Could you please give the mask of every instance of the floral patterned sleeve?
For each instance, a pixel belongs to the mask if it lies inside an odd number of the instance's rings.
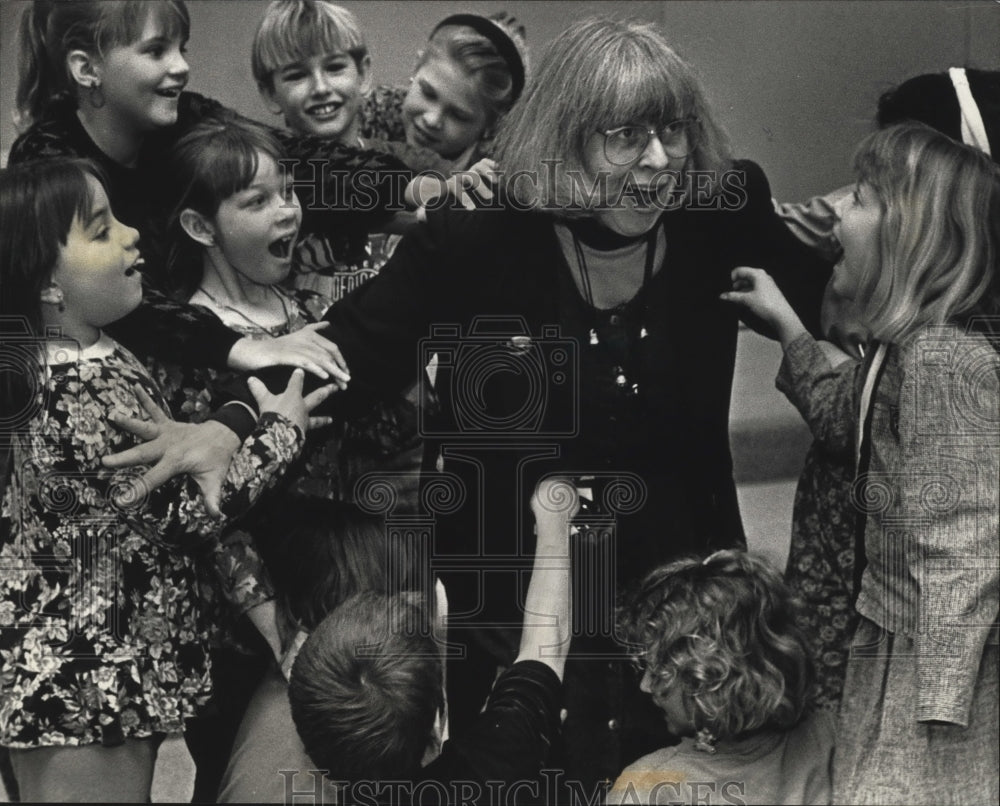
[[[405,142],[406,138],[402,118],[402,104],[407,92],[405,88],[378,85],[366,95],[361,111],[361,134],[363,138],[383,140],[394,142]]]
[[[862,364],[852,361],[846,361],[833,368],[813,337],[805,333],[788,345],[776,381],[776,386],[799,411],[817,441],[829,451],[850,454],[854,449],[854,439],[858,414],[858,401],[857,386]]]
[[[162,407],[163,401],[149,374],[129,352],[106,338],[78,358],[50,364],[36,414],[16,440],[10,481],[4,493],[0,534],[0,698],[0,743],[13,747],[121,743],[122,738],[180,731],[210,691],[207,627],[198,604],[198,555],[212,549],[225,522],[246,510],[295,458],[304,440],[300,430],[280,415],[267,413],[233,459],[223,488],[223,517],[209,517],[193,480],[182,476],[137,499],[124,496],[142,470],[114,471],[101,466],[101,457],[133,446],[137,439],[108,421],[110,411],[139,419],[145,415],[134,392],[140,386]]]

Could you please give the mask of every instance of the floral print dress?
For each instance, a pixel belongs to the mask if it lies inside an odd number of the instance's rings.
[[[235,526],[225,531],[209,556],[200,566],[200,605],[209,623],[209,643],[215,647],[229,647],[248,654],[254,651],[241,640],[240,618],[250,609],[274,598],[274,592],[251,531],[243,526]],[[195,423],[204,422],[217,405],[218,391],[240,374],[233,371],[187,368],[148,358],[145,363],[178,420]],[[286,473],[281,488],[286,491],[331,498],[342,498],[337,461],[338,432],[334,425],[310,432],[303,454]],[[268,329],[254,325],[250,319],[241,324],[231,321],[228,326],[243,336],[259,339],[283,336],[319,321],[330,303],[325,297],[307,290],[288,292],[275,289],[285,303],[288,316],[284,325]]]
[[[51,349],[34,416],[15,439],[10,483],[3,497],[0,535],[0,744],[14,748],[122,743],[126,737],[141,738],[160,732],[178,732],[210,693],[209,662],[195,591],[197,557],[211,548],[224,522],[246,510],[298,454],[304,438],[300,430],[281,415],[267,412],[233,458],[222,491],[223,518],[210,518],[192,480],[180,476],[143,496],[121,496],[143,468],[115,471],[101,467],[101,458],[134,446],[138,438],[110,423],[109,414],[147,419],[134,390],[141,387],[164,410],[165,401],[141,362],[110,338],[104,335],[96,344],[81,351]]]

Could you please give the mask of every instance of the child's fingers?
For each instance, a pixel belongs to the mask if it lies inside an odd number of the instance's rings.
[[[255,377],[248,377],[247,382],[248,388],[258,405],[258,409],[264,407],[272,396],[264,383]]]
[[[297,368],[292,373],[284,391],[282,394],[288,394],[289,392],[301,396],[303,387],[304,371]]]
[[[143,408],[150,416],[154,423],[162,422],[169,419],[159,406],[153,400],[141,385],[137,384],[132,387],[138,401]]]
[[[303,401],[306,411],[310,412],[332,395],[337,389],[336,384],[328,384],[313,391],[303,397]]]
[[[478,196],[484,201],[490,201],[493,199],[494,195],[488,180],[485,176],[483,179],[475,189]]]
[[[112,468],[124,467],[155,462],[161,458],[163,453],[163,446],[152,442],[146,442],[115,454],[102,457],[102,463],[105,467]]]
[[[148,442],[156,438],[159,434],[159,428],[157,423],[126,416],[116,412],[112,412],[108,416],[109,421],[117,427],[137,436],[141,439]]]
[[[166,463],[159,462],[132,484],[142,493],[147,494],[162,485],[176,475],[176,471],[170,468]]]
[[[328,416],[309,416],[308,421],[307,429],[310,430],[318,429],[329,425],[333,423],[333,418]]]

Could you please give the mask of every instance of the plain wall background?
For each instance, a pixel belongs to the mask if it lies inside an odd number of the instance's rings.
[[[343,5],[354,11],[367,34],[378,83],[404,84],[419,48],[436,21],[453,12],[507,10],[527,26],[529,44],[537,58],[545,43],[571,21],[592,12],[657,21],[678,51],[697,67],[723,124],[729,129],[737,155],[756,159],[767,171],[775,195],[784,200],[800,200],[850,181],[849,159],[856,142],[870,130],[879,93],[911,75],[944,70],[953,64],[1000,70],[1000,2],[969,0],[867,2],[860,0],[764,0],[745,2],[501,2],[419,2],[344,0]],[[211,96],[254,118],[280,124],[260,103],[249,69],[249,49],[254,29],[266,5],[265,0],[187,0],[193,22],[189,53],[192,71],[189,88]],[[16,31],[25,0],[0,0],[0,150],[5,155],[16,135],[11,116],[17,72]]]

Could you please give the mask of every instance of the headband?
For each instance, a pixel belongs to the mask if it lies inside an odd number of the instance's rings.
[[[431,31],[431,38],[443,27],[451,25],[464,26],[471,28],[491,42],[507,65],[511,73],[512,79],[512,94],[511,101],[512,105],[520,96],[525,84],[525,69],[523,61],[513,40],[502,27],[489,18],[473,14],[457,14],[445,18]]]
[[[977,147],[987,155],[992,156],[988,139],[979,108],[972,94],[965,69],[952,67],[948,72],[956,93],[960,108],[962,141],[966,144]]]

